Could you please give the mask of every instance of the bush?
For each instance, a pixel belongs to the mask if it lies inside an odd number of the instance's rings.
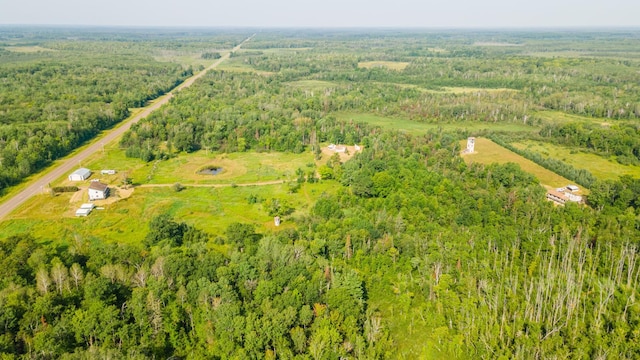
[[[52,188],[53,193],[59,193],[72,192],[76,192],[80,189],[76,186],[58,186]]]
[[[185,189],[185,187],[179,183],[174,183],[176,184],[173,184],[172,188],[175,192],[179,192]]]

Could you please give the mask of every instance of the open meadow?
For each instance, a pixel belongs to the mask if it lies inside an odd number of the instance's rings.
[[[503,163],[512,162],[517,164],[525,171],[533,175],[539,180],[541,184],[548,188],[556,188],[563,187],[573,182],[561,176],[501,146],[486,138],[476,138],[475,143],[475,152],[462,155],[466,163],[478,162],[483,164],[498,163]],[[461,148],[466,148],[466,140],[460,142]]]
[[[398,117],[388,117],[371,114],[361,113],[336,113],[336,117],[341,120],[366,123],[372,126],[376,126],[388,130],[393,130],[405,132],[415,135],[422,135],[431,130],[454,131],[467,131],[472,133],[487,132],[533,132],[539,130],[535,127],[516,123],[499,123],[477,122],[431,122],[427,118],[425,122],[421,121]]]
[[[599,155],[552,144],[530,140],[518,143],[511,144],[517,148],[529,150],[538,153],[546,157],[555,158],[567,163],[579,169],[586,169],[599,179],[606,180],[617,180],[620,176],[629,175],[635,178],[640,178],[640,166],[632,165],[623,165],[617,162],[613,159],[608,159]]]

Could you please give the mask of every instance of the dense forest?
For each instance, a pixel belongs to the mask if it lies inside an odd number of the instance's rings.
[[[459,359],[638,358],[640,354],[640,320],[638,251],[640,244],[640,180],[629,176],[601,181],[588,172],[524,151],[520,153],[590,187],[588,203],[557,206],[544,199],[545,187],[516,164],[466,164],[460,156],[460,140],[481,132],[505,147],[524,137],[569,146],[634,164],[640,137],[633,121],[640,115],[637,33],[603,33],[400,32],[310,31],[297,33],[278,31],[260,33],[230,58],[228,67],[212,71],[127,132],[118,143],[123,154],[136,161],[157,163],[198,152],[221,154],[250,151],[320,154],[320,147],[329,144],[361,144],[365,149],[343,163],[335,156],[318,168],[318,174],[298,174],[297,185],[303,188],[318,180],[331,189],[299,211],[286,213],[289,224],[276,230],[248,221],[232,223],[221,233],[210,233],[168,211],[146,220],[148,230],[144,240],[107,242],[97,236],[42,240],[28,233],[0,237],[0,354],[7,358],[38,358],[387,359]],[[91,78],[89,88],[102,89],[96,63],[108,74],[133,73],[132,80],[97,95],[84,90],[78,99],[110,109],[117,100],[134,102],[135,94],[150,95],[150,73],[163,70],[168,83],[186,75],[184,67],[151,61],[109,66],[97,58],[91,63],[86,58],[74,68],[72,62],[47,65],[31,74],[28,70],[34,63],[1,65],[0,71],[25,71],[24,81],[44,81],[42,97],[49,83],[79,86]],[[38,110],[20,107],[32,87],[26,86],[15,94],[0,95],[0,103],[20,110],[4,117],[7,129],[43,125],[74,129],[68,116],[81,110],[46,110],[50,100]],[[526,131],[432,127],[416,135],[349,119],[351,114],[370,114],[426,124],[525,124]],[[3,136],[4,152],[22,149],[22,132]],[[548,113],[558,111],[574,120],[548,121]],[[369,61],[394,62],[368,68],[360,64]],[[197,55],[215,58],[213,45]],[[204,40],[198,37],[186,46],[196,50]],[[269,209],[269,216],[282,215],[282,209]],[[106,42],[115,41],[123,34],[111,34]],[[70,95],[60,95],[60,109]],[[75,79],[62,73],[86,74]],[[163,47],[174,40],[162,36]],[[483,46],[503,42],[514,46]],[[388,67],[407,62],[401,70]],[[91,46],[108,46],[99,40]]]
[[[398,134],[383,134],[373,147],[339,167],[336,195],[321,198],[307,215],[295,219],[297,228],[273,234],[258,232],[251,224],[230,225],[225,234],[208,234],[164,215],[150,221],[148,238],[138,246],[73,240],[67,248],[39,243],[27,235],[5,239],[2,245],[2,352],[54,358],[70,353],[69,358],[91,356],[255,358],[391,358],[397,339],[415,335],[421,342],[421,354],[426,357],[485,358],[545,358],[557,356],[634,358],[638,353],[637,330],[640,312],[637,296],[639,270],[637,265],[638,215],[606,204],[601,212],[571,204],[560,208],[542,200],[542,190],[531,176],[510,165],[467,167],[450,147],[456,145],[436,133],[417,139]]]

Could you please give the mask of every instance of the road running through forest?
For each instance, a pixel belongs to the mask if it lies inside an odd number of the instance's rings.
[[[131,126],[147,116],[165,104],[173,97],[173,93],[181,90],[192,85],[195,81],[203,76],[210,70],[214,69],[224,61],[230,58],[231,53],[239,50],[244,44],[252,39],[255,34],[247,38],[208,67],[202,71],[187,79],[167,93],[157,98],[154,103],[146,107],[139,113],[129,119],[124,121],[108,132],[106,136],[93,140],[88,147],[77,154],[65,159],[57,166],[48,170],[44,170],[41,174],[36,175],[37,179],[30,184],[25,188],[10,198],[0,205],[0,219],[4,218],[19,206],[33,196],[42,192],[49,184],[75,168],[90,156],[103,149],[104,145],[113,141],[129,130]]]

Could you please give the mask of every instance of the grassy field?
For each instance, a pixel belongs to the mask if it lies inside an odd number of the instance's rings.
[[[492,123],[474,122],[452,123],[425,123],[403,118],[398,118],[384,117],[370,114],[354,113],[335,113],[337,118],[343,120],[352,120],[356,122],[363,122],[386,129],[397,130],[418,135],[422,134],[431,129],[456,130],[461,130],[478,131],[485,130],[507,132],[528,132],[537,131],[537,128],[517,123]]]
[[[242,222],[255,224],[259,232],[274,231],[273,220],[262,207],[260,201],[250,204],[248,198],[253,196],[259,199],[278,198],[292,205],[298,214],[306,213],[309,206],[324,192],[331,192],[334,187],[330,182],[306,184],[296,193],[290,193],[288,184],[216,187],[214,185],[244,184],[277,180],[292,180],[296,178],[296,169],[301,168],[307,171],[315,167],[313,154],[263,153],[252,152],[225,154],[213,154],[202,151],[191,154],[183,154],[166,161],[146,163],[138,159],[127,158],[116,142],[105,145],[102,152],[95,153],[81,165],[92,169],[95,173],[90,177],[111,185],[120,185],[124,176],[133,178],[134,184],[173,184],[179,182],[187,188],[177,193],[171,186],[147,187],[135,187],[131,196],[103,206],[104,210],[96,210],[86,218],[75,218],[75,211],[86,196],[85,192],[65,193],[54,196],[47,193],[34,196],[15,211],[2,222],[0,235],[4,237],[27,232],[44,241],[58,242],[62,239],[100,239],[105,241],[137,243],[143,239],[147,231],[147,224],[153,217],[163,213],[168,213],[180,221],[184,221],[212,234],[221,235],[230,223]],[[222,167],[223,171],[217,175],[202,175],[197,173],[201,168],[212,165]],[[100,175],[100,169],[114,169],[119,172],[114,175]],[[51,185],[70,184],[65,175]],[[85,181],[77,185],[86,188],[89,182]],[[285,220],[279,230],[289,226]]]
[[[536,111],[533,115],[546,121],[553,123],[557,123],[578,122],[600,124],[606,126],[612,123],[621,120],[617,120],[602,118],[593,118],[570,114],[559,111],[546,110],[544,111]]]
[[[532,141],[527,141],[519,143],[512,144],[521,149],[525,149],[542,154],[544,156],[559,159],[579,169],[586,169],[599,179],[605,180],[609,179],[616,180],[622,175],[630,175],[637,178],[640,178],[640,166],[626,165],[622,165],[611,159],[607,159],[601,156],[591,153],[577,152],[568,148],[547,143]]]
[[[309,165],[314,166],[313,154],[309,153],[298,154],[284,153],[260,153],[254,152],[223,154],[206,154],[204,150],[193,154],[184,155],[158,163],[154,171],[152,164],[133,173],[138,174],[145,183],[162,184],[179,182],[183,184],[220,184],[233,182],[238,184],[276,180],[292,179],[295,175],[295,171],[299,168],[306,169]],[[197,172],[206,166],[222,167],[222,172],[216,175],[202,175]]]
[[[368,69],[375,68],[387,68],[387,69],[400,71],[405,69],[409,64],[409,62],[382,61],[370,61],[366,62],[359,62],[358,65],[359,68],[364,68]]]
[[[546,169],[527,159],[485,138],[476,138],[475,147],[475,153],[471,154],[463,154],[464,160],[468,163],[476,162],[484,164],[497,163],[504,163],[511,162],[516,163],[525,171],[535,176],[540,182],[543,185],[554,188],[565,186],[573,182],[551,171]],[[466,147],[466,139],[461,142],[462,149]]]
[[[170,187],[136,188],[130,197],[111,204],[105,205],[103,210],[94,210],[88,217],[76,218],[73,214],[79,205],[70,203],[72,194],[62,194],[58,196],[44,195],[35,196],[20,207],[6,220],[2,222],[2,237],[29,232],[42,241],[60,242],[61,239],[101,239],[102,241],[136,243],[142,240],[148,231],[148,222],[157,215],[168,213],[179,221],[185,222],[206,231],[215,236],[223,234],[228,225],[234,222],[250,223],[256,225],[257,230],[262,233],[276,231],[272,217],[264,210],[260,201],[252,204],[247,200],[253,195],[259,199],[275,198],[285,201],[296,209],[294,215],[307,213],[310,205],[324,192],[331,192],[335,187],[330,181],[320,183],[306,184],[296,193],[290,193],[287,184],[259,186],[212,188],[214,187],[189,187],[177,193]],[[286,218],[278,230],[285,229],[291,225]]]

